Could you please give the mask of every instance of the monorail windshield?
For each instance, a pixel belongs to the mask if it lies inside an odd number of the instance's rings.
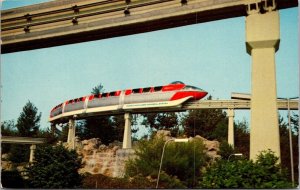
[[[203,89],[193,86],[187,85],[184,87],[184,90],[194,90],[205,91]]]
[[[169,83],[171,84],[185,84],[183,82],[179,81],[175,81],[173,82]]]

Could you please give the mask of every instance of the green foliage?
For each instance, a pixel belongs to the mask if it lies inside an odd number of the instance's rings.
[[[9,153],[9,157],[8,159],[14,163],[21,163],[28,162],[29,160],[30,150],[29,146],[31,145],[17,144],[12,144]]]
[[[89,174],[85,174],[84,176],[83,183],[83,188],[94,189],[94,188],[99,189],[142,189],[140,188],[146,189],[150,189],[155,187],[155,183],[150,181],[144,177],[140,176],[136,176],[136,177],[130,179],[128,178],[114,178],[102,175],[103,174],[97,174],[93,175]]]
[[[151,132],[155,130],[170,130],[173,137],[177,135],[179,129],[178,124],[178,117],[176,113],[172,112],[165,112],[163,113],[150,113],[142,114],[143,118],[143,120],[141,124],[143,125],[151,131]]]
[[[269,150],[261,152],[258,157],[256,162],[249,160],[244,159],[238,160],[219,160],[210,166],[204,174],[202,178],[199,183],[201,188],[291,188],[291,184],[290,184],[284,171],[280,167],[277,163],[279,158],[275,156],[273,152]]]
[[[26,182],[22,177],[20,174],[20,172],[16,170],[8,171],[2,170],[1,173],[1,183],[4,188],[22,188],[26,187]]]
[[[185,130],[186,135],[189,136],[194,136],[199,135],[207,139],[212,140],[216,139],[219,141],[227,140],[227,134],[228,120],[226,114],[226,113],[219,109],[203,109],[199,110],[192,110],[188,111],[188,114],[183,117],[181,121],[181,123]],[[207,99],[210,100],[212,99],[211,96]]]
[[[235,145],[235,151],[243,154],[244,157],[249,158],[250,146],[250,136],[248,124],[244,119],[244,121],[235,123],[234,126]]]
[[[14,120],[7,120],[9,121],[5,121],[1,122],[1,135],[4,136],[16,136],[17,134],[16,127],[15,125]]]
[[[1,135],[4,136],[17,136],[17,131],[13,120],[7,120],[9,121],[5,121],[1,122]],[[1,146],[1,153],[4,154],[9,152],[11,148],[11,144],[6,144],[2,143]]]
[[[100,82],[100,84],[94,87],[91,92],[93,95],[96,95],[104,92],[104,87]]]
[[[39,130],[40,125],[39,124],[41,116],[41,112],[40,114],[36,113],[38,112],[36,106],[35,108],[34,104],[29,101],[28,101],[24,107],[23,106],[23,110],[18,118],[16,126],[18,130],[20,136],[32,137],[36,136]]]
[[[281,160],[282,166],[288,169],[288,174],[290,179],[291,177],[291,169],[290,150],[290,146],[289,130],[288,125],[280,115],[279,120],[280,140],[281,156]],[[294,164],[294,176],[298,176],[299,174],[298,166],[299,164],[298,159],[299,161],[299,152],[296,150],[299,150],[299,144],[298,142],[299,134],[295,131],[291,133],[292,135],[293,156]],[[293,130],[297,130],[298,126],[298,122],[294,122],[296,123],[292,124],[292,128]],[[296,118],[295,114],[294,117]],[[298,178],[294,179],[297,180],[297,179]]]
[[[201,174],[200,169],[206,165],[209,159],[204,150],[204,145],[200,139],[196,139],[191,142],[185,143],[178,143],[170,142],[166,145],[164,157],[162,165],[162,175],[160,181],[163,186],[167,188],[171,188],[194,187],[195,183]],[[145,177],[149,176],[152,178],[157,178],[160,162],[163,146],[165,142],[162,137],[158,138],[150,139],[149,141],[145,140],[141,140],[138,145],[136,152],[137,158],[128,161],[126,165],[126,175],[132,177],[140,175]]]
[[[73,150],[70,151],[61,146],[54,146],[56,147],[48,146],[40,146],[36,149],[35,154],[35,162],[30,166],[26,169],[30,188],[73,188],[80,187],[81,183],[81,177],[78,173],[78,169],[79,169],[81,165],[81,161],[78,157],[77,153]]]
[[[222,141],[220,144],[220,145],[218,153],[221,157],[221,158],[225,160],[228,159],[231,154],[234,154],[234,148],[225,141]]]

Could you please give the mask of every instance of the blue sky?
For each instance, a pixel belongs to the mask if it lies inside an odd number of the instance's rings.
[[[66,100],[75,98],[90,94],[92,88],[102,82],[106,91],[166,84],[175,80],[179,80],[191,85],[197,86],[209,92],[214,98],[223,99],[230,99],[231,92],[240,92],[251,93],[251,57],[246,53],[245,40],[245,17],[229,19],[140,34],[70,45],[6,54],[1,55],[1,78],[2,82],[1,97],[2,101],[1,110],[1,121],[14,119],[16,121],[24,105],[30,99],[42,114],[41,123],[43,128],[50,127],[47,121],[51,108]],[[281,35],[280,48],[276,55],[277,97],[299,96],[298,40],[298,8],[280,10]],[[6,9],[36,3],[43,2],[43,0],[27,1],[16,0],[2,2],[2,9]],[[249,117],[249,111],[236,111],[236,120],[241,120]]]

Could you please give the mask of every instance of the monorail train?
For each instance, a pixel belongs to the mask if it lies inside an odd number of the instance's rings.
[[[187,85],[180,81],[176,81],[164,86],[160,86],[141,88],[121,90],[94,95],[90,95],[66,101],[54,107],[51,111],[49,121],[51,122],[55,120],[69,117],[75,115],[86,114],[90,114],[98,112],[104,112],[120,110],[121,109],[129,111],[133,109],[144,109],[164,107],[173,107],[180,106],[184,102],[190,99],[198,100],[206,96],[207,92],[197,87]]]

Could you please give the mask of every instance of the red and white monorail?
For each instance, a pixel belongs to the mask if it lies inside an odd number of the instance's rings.
[[[110,92],[94,95],[90,95],[66,101],[54,107],[51,111],[49,121],[51,122],[62,119],[70,117],[76,115],[81,115],[83,114],[90,115],[94,113],[116,111],[121,109],[125,111],[129,111],[135,109],[147,109],[165,107],[175,107],[179,106],[184,102],[190,99],[198,100],[206,96],[207,92],[197,87],[187,85],[179,81],[176,81],[164,86],[149,87],[143,88],[129,89]]]

